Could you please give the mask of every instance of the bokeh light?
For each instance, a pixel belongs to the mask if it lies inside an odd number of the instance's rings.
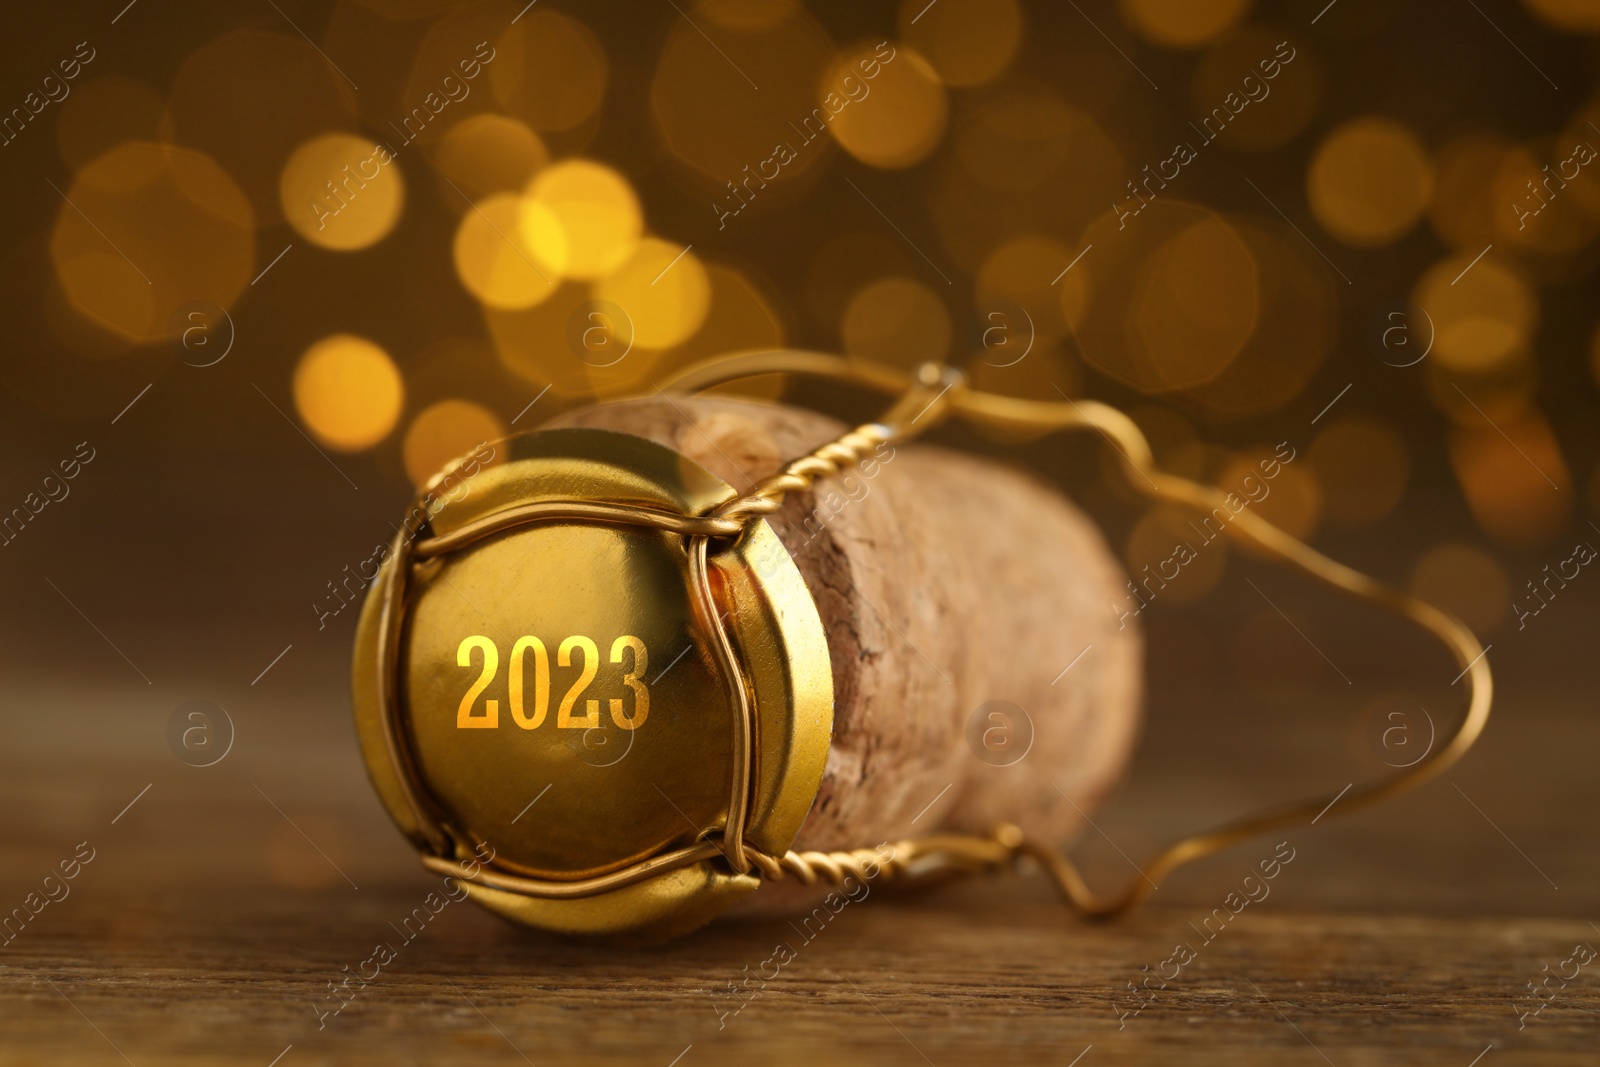
[[[548,150],[537,134],[519,121],[497,114],[480,114],[455,124],[444,136],[433,154],[433,162],[447,189],[442,198],[446,206],[461,213],[469,209],[469,202],[502,192],[521,192],[538,172],[549,162]]]
[[[527,241],[522,223],[524,204],[520,194],[502,193],[472,205],[460,220],[453,244],[453,254],[456,271],[463,285],[484,305],[504,309],[514,309],[530,307],[554,294],[557,281],[537,265],[533,248]]]
[[[1509,263],[1491,252],[1474,263],[1474,256],[1463,253],[1444,258],[1422,275],[1412,294],[1412,304],[1425,310],[1435,329],[1435,339],[1431,355],[1446,368],[1466,373],[1484,373],[1512,359],[1530,342],[1538,317],[1538,305],[1532,290]]]
[[[386,146],[351,134],[327,134],[309,140],[297,148],[284,165],[280,182],[280,201],[284,218],[306,240],[330,250],[351,251],[369,247],[387,236],[397,224],[404,206],[405,190],[397,161]]]
[[[642,230],[642,211],[631,186],[621,174],[603,164],[575,158],[552,165],[535,177],[523,202],[520,222],[523,238],[543,270],[551,276],[593,280],[615,270],[634,253]]]
[[[1275,218],[1232,219],[1228,222],[1250,248],[1257,265],[1261,310],[1255,332],[1220,375],[1188,390],[1188,396],[1219,415],[1234,417],[1276,410],[1301,393],[1332,350],[1337,337],[1340,281],[1322,258],[1291,227]]]
[[[1541,19],[1557,29],[1579,33],[1600,33],[1600,6],[1589,0],[1523,0],[1525,6]]]
[[[1260,307],[1260,278],[1254,255],[1236,230],[1212,211],[1176,200],[1157,200],[1147,205],[1134,223],[1124,226],[1114,210],[1104,215],[1087,231],[1085,245],[1095,246],[1072,271],[1085,270],[1089,277],[1090,295],[1076,332],[1085,361],[1142,392],[1159,393],[1194,387],[1217,378],[1236,357],[1256,328]]]
[[[185,57],[170,86],[164,123],[165,139],[201,149],[214,158],[242,187],[259,218],[269,223],[280,218],[279,173],[285,159],[304,141],[331,131],[352,129],[355,116],[355,91],[310,42],[291,34],[241,30],[219,36]]]
[[[211,159],[197,152],[148,142],[129,142],[85,165],[65,192],[50,239],[50,254],[61,288],[74,307],[101,326],[135,342],[151,342],[169,335],[175,311],[189,302],[205,300],[223,308],[231,306],[251,279],[255,248],[253,211],[241,190]]]
[[[1510,546],[1531,547],[1548,543],[1569,518],[1573,482],[1549,422],[1536,410],[1524,409],[1514,414],[1502,412],[1493,418],[1486,413],[1481,426],[1461,426],[1451,432],[1450,457],[1459,482],[1478,525],[1496,541]]]
[[[1507,210],[1507,204],[1497,195],[1495,179],[1503,160],[1514,148],[1510,142],[1496,135],[1475,131],[1447,141],[1438,153],[1435,186],[1429,209],[1430,223],[1440,238],[1458,250],[1470,250],[1473,255],[1495,239],[1497,213]]]
[[[1204,516],[1164,504],[1148,509],[1138,520],[1129,534],[1124,557],[1131,576],[1142,590],[1144,580],[1149,579],[1157,599],[1166,604],[1191,603],[1202,598],[1216,586],[1224,574],[1228,558],[1228,542],[1214,528],[1208,531],[1199,525]]]
[[[885,45],[861,45],[847,51],[828,71],[817,90],[817,104],[833,116],[827,129],[843,148],[860,161],[881,168],[904,168],[919,162],[935,150],[944,133],[949,108],[945,90],[932,64],[904,42]],[[864,72],[875,67],[878,72],[875,78],[867,78]]]
[[[1151,43],[1174,49],[1196,48],[1216,38],[1236,23],[1250,7],[1250,0],[1118,0],[1118,8],[1130,28]]]
[[[1194,122],[1201,123],[1219,107],[1227,108],[1229,119],[1216,136],[1218,142],[1234,150],[1263,151],[1284,145],[1304,130],[1315,116],[1324,90],[1321,67],[1312,53],[1294,34],[1249,24],[1224,36],[1200,58],[1192,77],[1190,97]],[[1246,101],[1236,113],[1225,104],[1230,94]],[[1288,65],[1277,57],[1283,53],[1295,56]],[[1282,53],[1279,47],[1286,41],[1294,52]]]
[[[597,113],[603,100],[608,73],[607,59],[597,37],[581,22],[542,6],[527,12],[495,40],[496,55],[487,72],[496,95],[508,113],[538,131],[567,131],[589,120]]]
[[[1354,416],[1326,422],[1310,445],[1308,459],[1322,489],[1326,513],[1334,521],[1357,526],[1370,524],[1390,513],[1403,497],[1409,478],[1409,454],[1403,439],[1384,423],[1370,417]]]
[[[390,356],[374,342],[349,334],[335,334],[317,342],[305,350],[293,374],[293,393],[296,410],[308,431],[323,444],[340,451],[361,451],[383,440],[395,426],[403,406],[404,388],[401,376]]]
[[[1063,293],[1084,294],[1081,279],[1087,276],[1069,274],[1058,283],[1051,284],[1075,253],[1064,244],[1042,234],[1023,234],[997,247],[980,268],[974,282],[975,300],[980,317],[980,344],[989,349],[994,342],[1015,346],[1004,355],[994,353],[987,356],[992,362],[1008,363],[1027,345],[1042,351],[1058,343],[1068,333],[1068,316],[1063,307]]]
[[[1252,511],[1297,538],[1308,541],[1317,529],[1324,513],[1324,497],[1318,478],[1302,455],[1287,463],[1270,448],[1255,448],[1243,452],[1225,465],[1217,481],[1218,486],[1248,502]],[[1258,548],[1239,542],[1241,549],[1260,555]],[[1276,475],[1269,478],[1264,474],[1276,470]]]
[[[402,457],[407,474],[418,489],[422,489],[451,462],[471,452],[484,442],[495,441],[506,436],[506,426],[496,414],[478,403],[451,397],[431,404],[415,416],[405,433],[402,449]],[[496,461],[503,458],[497,449]]]
[[[944,360],[950,352],[952,337],[949,313],[940,298],[925,285],[904,277],[887,277],[865,285],[852,299],[845,312],[841,330],[845,352],[850,356],[912,369],[924,362]]]
[[[595,285],[594,296],[622,308],[631,320],[634,344],[647,349],[665,349],[683,343],[699,329],[707,314],[711,296],[708,275],[697,257],[684,247],[650,236],[640,241],[630,259]]]
[[[827,130],[832,118],[816,99],[817,82],[837,56],[837,48],[816,20],[795,4],[714,0],[697,8],[714,24],[716,47],[684,20],[675,24],[657,60],[650,88],[650,106],[655,125],[673,156],[707,180],[724,211],[739,212],[748,201],[758,210],[790,198],[807,186],[801,177],[835,150]]]
[[[899,36],[928,60],[946,85],[968,88],[995,79],[1011,62],[1022,38],[1023,16],[1017,0],[943,0],[933,5],[924,0],[902,0],[898,18]]]
[[[1491,635],[1505,622],[1512,593],[1510,582],[1502,565],[1491,555],[1480,548],[1457,541],[1447,541],[1432,547],[1423,553],[1411,570],[1407,589],[1412,595],[1454,614],[1481,636]]]
[[[1346,244],[1375,247],[1393,242],[1413,227],[1429,203],[1432,185],[1432,165],[1423,146],[1409,129],[1387,118],[1365,117],[1340,124],[1320,144],[1307,177],[1308,202],[1323,229]]]

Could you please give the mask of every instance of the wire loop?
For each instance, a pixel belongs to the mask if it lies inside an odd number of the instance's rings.
[[[1323,554],[1251,511],[1242,511],[1224,528],[1228,534],[1256,546],[1326,586],[1409,619],[1436,637],[1452,655],[1466,685],[1466,715],[1448,742],[1413,765],[1363,785],[1241,818],[1177,841],[1156,854],[1121,893],[1107,898],[1094,894],[1068,856],[1006,824],[988,835],[938,835],[893,843],[899,871],[922,877],[937,873],[1002,868],[1025,856],[1037,862],[1072,908],[1088,918],[1115,918],[1144,900],[1168,872],[1261,833],[1313,821],[1341,798],[1340,814],[1367,808],[1420,785],[1458,762],[1482,734],[1490,713],[1493,685],[1483,646],[1464,623],[1433,605],[1393,589]],[[717,509],[717,516],[749,519],[775,511],[786,492],[807,489],[813,480],[866,457],[865,439],[905,440],[953,416],[978,424],[1007,429],[1096,431],[1118,452],[1128,485],[1149,498],[1205,511],[1225,505],[1225,491],[1159,470],[1145,436],[1130,417],[1097,401],[1033,401],[972,390],[957,371],[932,363],[911,374],[891,367],[815,352],[770,350],[719,358],[690,367],[662,391],[697,392],[731,381],[762,374],[787,373],[844,382],[900,397],[880,422],[861,427],[793,462],[748,494]],[[790,872],[804,880],[845,870],[838,858],[859,856],[858,852],[787,854],[774,864],[757,859],[756,868],[769,880]]]

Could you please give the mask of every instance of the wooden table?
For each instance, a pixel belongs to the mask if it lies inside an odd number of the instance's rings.
[[[1249,905],[1208,944],[1195,929],[1277,842],[1257,841],[1168,878],[1149,907],[1117,925],[1087,925],[1068,915],[1039,878],[991,878],[908,896],[882,891],[846,908],[811,941],[782,919],[731,920],[656,950],[619,950],[562,941],[513,928],[468,904],[449,905],[410,943],[396,929],[436,884],[390,827],[365,781],[332,658],[314,686],[240,690],[224,702],[238,726],[235,748],[214,768],[185,767],[167,751],[163,729],[183,693],[12,685],[0,721],[0,799],[7,813],[0,904],[15,907],[83,840],[95,851],[61,902],[48,904],[0,953],[0,1064],[401,1063],[822,1063],[1212,1063],[1453,1065],[1596,1063],[1600,967],[1585,968],[1519,1028],[1531,983],[1558,969],[1579,943],[1600,944],[1593,759],[1600,726],[1572,680],[1530,668],[1507,685],[1491,735],[1463,767],[1389,807],[1285,834],[1295,854],[1263,901]],[[1348,696],[1257,693],[1221,712],[1220,694],[1157,685],[1150,728],[1132,776],[1079,849],[1097,885],[1116,883],[1161,840],[1262,800],[1321,790],[1374,770],[1351,739]],[[398,946],[397,957],[333,1016],[329,986],[360,967],[380,940]],[[1182,942],[1197,956],[1144,1006],[1129,990]],[[770,981],[750,980],[781,941],[797,956]]]

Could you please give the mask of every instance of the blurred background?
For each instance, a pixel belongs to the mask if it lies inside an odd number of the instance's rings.
[[[1292,889],[1304,904],[1587,915],[1594,885],[1592,752],[1600,493],[1600,95],[1600,7],[1589,0],[1482,0],[1401,6],[1384,0],[911,0],[892,2],[274,0],[238,5],[100,0],[9,12],[0,50],[0,294],[7,336],[0,368],[0,560],[7,851],[27,874],[148,783],[175,842],[188,804],[238,805],[237,832],[205,842],[215,878],[316,893],[414,862],[365,789],[348,720],[349,584],[426,479],[450,457],[584,403],[647,391],[707,355],[789,345],[901,365],[946,359],[1000,394],[1103,399],[1131,413],[1169,470],[1231,485],[1283,441],[1295,450],[1258,510],[1328,553],[1457,612],[1490,644],[1502,702],[1462,785],[1358,826],[1344,867]],[[1151,710],[1146,749],[1103,826],[1134,857],[1188,820],[1307,789],[1341,781],[1403,764],[1457,720],[1453,668],[1420,637],[1221,544],[1205,550],[1146,612]],[[948,427],[936,439],[1028,465],[1091,511],[1130,570],[1168,558],[1190,516],[1140,502],[1093,439],[1007,440]],[[225,707],[240,747],[206,784],[166,753],[169,717],[196,698]],[[774,378],[741,388],[864,418],[877,400]],[[1098,836],[1085,846],[1116,879],[1128,870]]]

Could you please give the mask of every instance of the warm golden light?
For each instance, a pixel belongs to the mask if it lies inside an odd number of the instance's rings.
[[[471,206],[458,225],[453,245],[454,266],[462,283],[483,305],[504,309],[526,308],[545,300],[555,292],[557,281],[538,266],[522,225],[523,199],[519,194],[501,193]]]
[[[1239,20],[1250,6],[1250,0],[1118,0],[1118,7],[1124,19],[1133,30],[1152,43],[1171,48],[1182,49],[1195,48],[1216,38]]]
[[[1428,205],[1432,187],[1432,167],[1425,149],[1410,130],[1391,119],[1367,117],[1344,122],[1327,136],[1318,149],[1306,179],[1309,203],[1322,228],[1346,244],[1370,247],[1391,243],[1411,229]]]
[[[980,85],[995,78],[1004,71],[1014,57],[1022,35],[1023,17],[1016,0],[947,0],[931,5],[925,0],[903,0],[899,8],[898,25],[901,38],[924,55],[947,85],[962,87]]]
[[[459,122],[447,131],[433,155],[433,162],[439,174],[448,180],[442,195],[444,205],[458,213],[468,210],[468,202],[502,192],[521,192],[537,172],[549,162],[549,153],[539,136],[521,122],[501,115],[480,114]]]
[[[665,349],[683,343],[699,329],[707,314],[710,301],[710,286],[707,273],[697,257],[681,246],[655,238],[642,239],[630,259],[595,285],[594,296],[622,308],[632,321],[634,343],[645,349]]]
[[[674,25],[655,64],[649,98],[654,123],[671,154],[708,180],[710,198],[722,212],[740,213],[747,204],[762,212],[777,202],[789,202],[809,185],[803,176],[836,149],[827,131],[834,117],[815,100],[818,81],[837,56],[835,44],[813,17],[795,4],[716,1],[702,6],[724,59],[692,25],[680,20]],[[874,83],[857,70],[847,88],[857,96],[871,92]]]
[[[351,251],[369,247],[386,237],[398,222],[406,196],[397,161],[385,145],[350,134],[327,134],[311,139],[297,148],[284,165],[280,179],[280,203],[286,220],[302,237],[325,249]]]
[[[590,119],[598,110],[604,95],[608,71],[606,57],[597,37],[582,22],[540,6],[528,12],[507,29],[495,43],[497,52],[487,71],[495,93],[507,112],[539,131],[568,131]]]
[[[1600,33],[1600,6],[1589,0],[1523,0],[1525,6],[1541,19],[1557,29],[1577,33]]]
[[[696,6],[696,15],[702,15],[715,26],[733,30],[767,29],[780,24],[793,16],[799,8],[799,0],[710,0]]]
[[[1323,95],[1324,74],[1313,52],[1277,29],[1248,24],[1221,37],[1197,62],[1189,90],[1193,121],[1199,124],[1211,120],[1208,126],[1221,144],[1233,150],[1262,151],[1282,146],[1303,131],[1315,117]],[[1285,55],[1294,57],[1288,64],[1281,61]]]
[[[1412,295],[1412,303],[1427,312],[1437,335],[1431,355],[1446,368],[1467,373],[1485,373],[1511,360],[1530,342],[1538,317],[1538,303],[1532,289],[1507,262],[1490,252],[1474,264],[1472,254],[1457,254],[1440,261],[1420,278]]]
[[[892,169],[910,166],[929,156],[944,134],[948,110],[945,88],[931,64],[904,42],[857,46],[845,53],[823,78],[817,96],[819,105],[833,116],[829,128],[835,140],[854,157],[873,166]],[[878,73],[871,81],[859,80],[863,66],[877,64]],[[871,92],[855,99],[849,87],[852,82]]]
[[[1280,448],[1259,448],[1247,450],[1225,465],[1216,483],[1262,517],[1298,539],[1309,540],[1318,527],[1324,512],[1324,495],[1316,473],[1301,454]],[[1263,554],[1257,547],[1241,545],[1242,549],[1256,555]]]
[[[1127,340],[1136,358],[1162,370],[1172,382],[1196,384],[1214,377],[1235,357],[1254,329],[1259,308],[1259,284],[1254,259],[1236,233],[1219,218],[1203,219],[1181,230],[1156,249],[1140,274],[1132,301]]]
[[[974,284],[976,309],[980,317],[980,346],[987,350],[979,357],[992,363],[1010,363],[1026,348],[1042,350],[1058,343],[1068,331],[1068,318],[1063,312],[1062,298],[1068,291],[1082,295],[1084,273],[1051,285],[1076,252],[1057,240],[1040,234],[1023,234],[996,248],[979,269]]]
[[[1144,206],[1133,222],[1118,215],[1115,209],[1103,215],[1086,231],[1084,256],[1057,285],[1065,285],[1070,275],[1086,268],[1091,288],[1083,309],[1067,309],[1086,362],[1143,392],[1158,393],[1197,387],[1222,375],[1255,331],[1260,310],[1261,281],[1256,260],[1240,233],[1214,212],[1181,201],[1158,198]]]
[[[642,228],[642,212],[630,183],[615,170],[594,161],[575,159],[553,165],[541,172],[530,185],[521,212],[522,237],[543,270],[554,278],[596,279],[615,270],[635,252]]]
[[[1537,410],[1524,409],[1512,416],[1502,412],[1492,425],[1487,418],[1479,426],[1461,426],[1452,432],[1450,443],[1451,462],[1477,523],[1495,540],[1512,546],[1532,546],[1546,543],[1557,534],[1568,520],[1572,495],[1572,481],[1553,430]]]
[[[466,400],[451,398],[431,404],[413,419],[405,434],[402,450],[404,466],[414,486],[421,489],[451,462],[471,452],[484,442],[495,441],[506,436],[507,428],[498,416],[483,406]],[[495,461],[503,459],[497,450]]]
[[[1409,459],[1405,441],[1390,427],[1372,418],[1356,416],[1325,423],[1311,443],[1308,458],[1322,488],[1327,514],[1332,520],[1349,525],[1367,525],[1384,517],[1399,503],[1408,483]]]
[[[374,445],[389,434],[401,414],[405,391],[400,373],[387,353],[373,342],[348,334],[335,334],[316,342],[302,356],[293,375],[293,394],[297,412],[309,432],[326,446],[343,451],[359,451]]]
[[[1454,614],[1481,636],[1493,634],[1505,621],[1511,596],[1511,585],[1503,567],[1495,558],[1479,548],[1459,542],[1447,542],[1430,548],[1418,559],[1411,572],[1409,586],[1411,594]]]
[[[888,277],[868,284],[857,293],[846,309],[841,329],[846,355],[910,368],[925,362],[945,360],[951,348],[951,323],[945,305],[928,287],[906,278]]]
[[[74,307],[98,325],[134,342],[152,342],[172,334],[174,314],[184,305],[201,299],[227,309],[238,298],[253,274],[255,249],[253,211],[238,186],[209,158],[197,152],[146,142],[128,142],[88,163],[64,192],[71,202],[59,201],[50,241],[50,256],[64,293]]]
[[[284,162],[299,145],[328,131],[352,129],[356,116],[356,91],[312,44],[284,26],[281,33],[239,29],[216,37],[185,57],[170,81],[161,139],[203,150],[214,158],[241,186],[259,218],[269,223],[280,218],[280,173]]]
[[[1168,604],[1191,603],[1201,599],[1217,585],[1225,571],[1229,553],[1227,543],[1215,527],[1208,529],[1200,525],[1204,516],[1168,505],[1158,505],[1147,510],[1130,531],[1124,556],[1131,577],[1147,596],[1152,595]]]
[[[1430,222],[1438,236],[1459,251],[1470,250],[1473,255],[1496,238],[1496,214],[1509,210],[1509,206],[1495,190],[1495,178],[1503,160],[1513,149],[1512,144],[1499,136],[1473,132],[1446,142],[1438,154],[1435,186],[1429,210]]]

